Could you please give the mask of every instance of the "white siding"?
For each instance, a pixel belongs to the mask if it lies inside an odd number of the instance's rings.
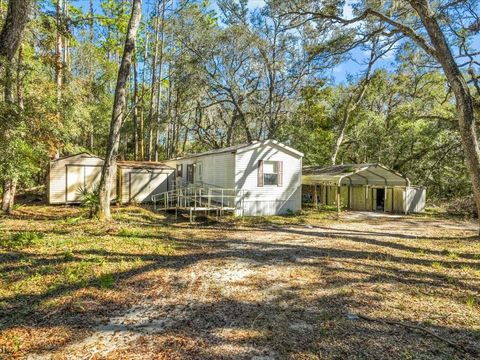
[[[235,188],[239,195],[236,200],[236,215],[269,215],[284,214],[290,211],[297,211],[301,209],[301,189],[302,155],[288,150],[284,145],[268,142],[268,143],[240,149],[235,153],[228,152],[213,154],[208,154],[182,159],[167,161],[166,165],[176,168],[177,164],[182,164],[182,180],[185,184],[187,180],[187,164],[202,164],[202,179],[194,178],[195,182],[202,183],[206,186],[211,185],[218,187],[231,189]],[[267,186],[257,187],[258,165],[258,160],[269,161],[283,161],[283,186]]]
[[[187,164],[197,164],[201,163],[202,169],[202,179],[195,178],[193,181],[224,188],[234,188],[235,184],[234,172],[235,166],[235,155],[231,153],[220,153],[218,154],[213,154],[177,160],[167,161],[166,164],[176,169],[177,164],[182,164],[182,179],[185,184],[187,180]]]
[[[426,193],[426,189],[419,187],[407,187],[405,194],[406,199],[405,203],[406,209],[408,213],[419,213],[425,211]]]
[[[121,191],[120,198],[122,203],[135,202],[151,202],[151,196],[157,194],[168,191],[169,187],[168,185],[169,177],[173,174],[173,170],[161,169],[154,169],[148,170],[144,169],[120,168],[119,173],[121,173]]]
[[[50,162],[49,177],[49,203],[54,204],[59,204],[69,202],[79,202],[80,198],[78,192],[79,188],[86,187],[90,190],[96,181],[98,181],[103,163],[102,159],[85,154],[78,155],[62,159],[56,160]],[[113,192],[115,195],[115,188]]]
[[[267,215],[284,214],[290,211],[297,211],[301,209],[301,187],[302,157],[276,146],[272,144],[242,152],[236,153],[235,172],[235,180],[236,188],[243,191],[243,197],[239,197],[236,214],[241,215],[243,210],[243,214],[251,216],[258,215]],[[258,186],[258,164],[259,160],[268,161],[283,161],[283,177],[282,186],[273,186],[265,185],[261,187]]]

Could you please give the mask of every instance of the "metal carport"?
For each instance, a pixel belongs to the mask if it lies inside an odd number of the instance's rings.
[[[378,210],[373,201],[377,194],[383,194],[384,211],[388,211],[387,200],[389,200],[390,212],[412,212],[423,211],[425,199],[425,189],[411,186],[410,181],[407,177],[380,164],[374,163],[367,163],[363,164],[345,164],[326,167],[307,167],[303,168],[302,185],[312,186],[314,191],[313,197],[316,207],[319,201],[318,187],[325,193],[325,204],[335,203],[339,212],[341,207],[341,193],[345,194],[347,198],[347,208],[362,210]],[[334,202],[328,199],[332,189],[334,190]],[[412,211],[412,201],[419,203],[414,206]],[[361,205],[356,205],[354,201],[356,198]],[[360,188],[364,195],[360,197]],[[421,196],[416,196],[418,191]],[[321,195],[320,200],[324,200]],[[388,199],[389,194],[392,198]]]

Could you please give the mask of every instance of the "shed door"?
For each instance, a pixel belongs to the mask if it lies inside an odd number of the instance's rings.
[[[134,172],[130,173],[129,172],[130,180],[129,202],[151,202],[151,196],[157,194],[167,191],[167,174],[158,172],[159,173],[143,172]]]
[[[98,185],[99,181],[100,182],[102,166],[88,166],[84,168],[85,174],[85,186],[89,191],[93,191]]]
[[[66,202],[80,202],[82,197],[80,191],[85,188],[89,191],[93,191],[93,190],[100,180],[102,167],[101,165],[66,165]]]
[[[168,191],[168,174],[160,172],[155,172],[151,174],[151,179],[149,184],[150,192],[150,196],[147,201],[151,201],[151,196],[162,193]]]
[[[77,202],[81,200],[80,190],[84,187],[85,183],[85,166],[71,165],[66,166],[66,202]]]

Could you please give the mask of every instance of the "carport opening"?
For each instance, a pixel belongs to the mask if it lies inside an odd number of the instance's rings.
[[[384,211],[385,201],[385,189],[381,188],[380,188],[376,190],[376,211]]]

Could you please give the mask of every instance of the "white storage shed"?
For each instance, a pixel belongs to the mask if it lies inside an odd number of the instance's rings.
[[[117,174],[118,200],[121,203],[134,203],[151,202],[153,195],[167,191],[173,187],[174,181],[174,169],[162,163],[154,162],[124,161],[118,161]]]
[[[213,150],[168,161],[165,163],[176,169],[177,187],[182,187],[197,184],[215,189],[233,190],[235,214],[251,216],[284,214],[301,210],[301,178],[303,153],[274,140],[265,140],[221,149]]]
[[[78,154],[64,157],[50,161],[48,176],[48,203],[53,204],[73,204],[81,202],[81,189],[93,190],[100,180],[104,159],[86,152]],[[170,183],[173,184],[174,170],[163,163],[128,161],[118,161],[116,178],[113,185],[111,196],[113,200],[121,203],[138,202],[150,202],[152,195],[169,189]]]

